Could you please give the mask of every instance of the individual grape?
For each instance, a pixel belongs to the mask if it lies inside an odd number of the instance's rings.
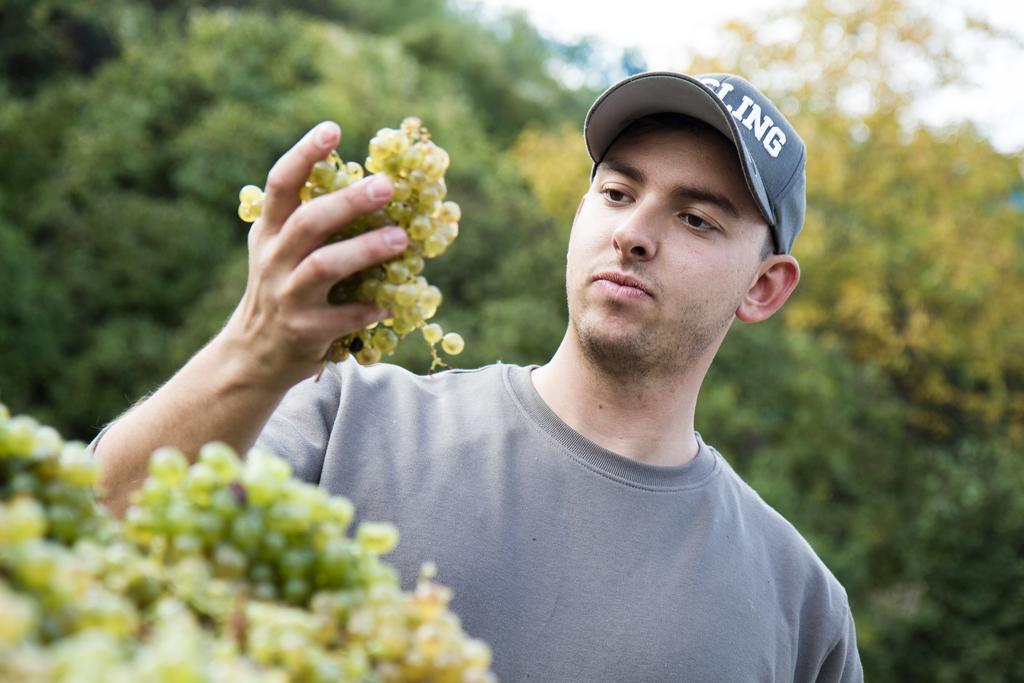
[[[431,179],[429,175],[420,167],[413,167],[408,176],[410,184],[415,191],[420,191],[428,185]],[[419,160],[419,163],[422,164],[422,155]]]
[[[448,242],[442,234],[435,232],[428,236],[424,242],[423,250],[425,257],[432,258],[440,255],[447,249]]]
[[[314,163],[309,176],[309,181],[315,185],[324,188],[330,188],[333,183],[337,169],[334,163],[328,160],[321,160]]]
[[[239,201],[244,204],[254,204],[263,200],[264,194],[262,189],[254,185],[247,185],[240,189],[239,197]]]
[[[420,301],[423,305],[436,308],[442,302],[442,295],[440,291],[436,286],[431,285],[426,287],[421,297]]]
[[[425,240],[434,230],[429,214],[420,213],[410,220],[408,231],[411,238],[415,240]]]
[[[425,264],[423,258],[417,254],[413,253],[414,254],[408,254],[404,256],[402,262],[405,264],[410,276],[418,276],[423,270]]]
[[[236,453],[228,444],[221,442],[211,442],[204,445],[199,452],[198,462],[208,467],[220,483],[225,483],[236,479],[241,470],[242,464]]]
[[[416,286],[411,283],[406,283],[396,287],[394,298],[396,303],[403,308],[411,306],[417,301],[419,292]]]
[[[154,452],[149,461],[149,473],[153,479],[169,487],[173,487],[182,481],[187,473],[188,467],[188,462],[184,455],[177,448],[163,447]]]
[[[458,225],[455,223],[443,223],[436,229],[435,234],[440,236],[445,240],[446,244],[450,244],[458,235]]]
[[[326,508],[329,516],[329,520],[334,522],[339,525],[344,529],[349,525],[354,517],[354,508],[348,499],[341,497],[333,497],[328,500]]]
[[[410,237],[408,250],[383,265],[369,268],[348,278],[331,289],[328,296],[329,303],[340,304],[355,301],[371,302],[393,311],[395,317],[387,323],[396,338],[382,336],[378,345],[365,329],[333,340],[322,362],[339,362],[353,354],[359,363],[370,364],[393,352],[401,338],[425,325],[434,316],[441,301],[439,289],[427,283],[413,285],[422,272],[425,258],[434,258],[445,252],[457,235],[461,211],[455,202],[445,200],[447,190],[444,175],[449,165],[448,153],[431,140],[429,133],[418,118],[408,116],[397,129],[383,128],[370,140],[365,164],[367,172],[388,174],[394,188],[391,202],[383,209],[358,219],[329,238],[328,242],[349,238],[369,230],[391,224],[404,228]],[[364,169],[357,162],[344,160],[333,150],[325,159],[315,162],[306,183],[298,192],[303,203],[342,188],[364,176]],[[240,193],[239,215],[250,223],[260,216],[264,199],[262,189],[248,184]],[[432,370],[445,365],[431,344]],[[423,290],[428,288],[430,292],[426,297]]]
[[[442,340],[443,334],[443,329],[439,324],[434,323],[426,325],[422,328],[422,332],[425,339],[428,343],[432,345]]]
[[[364,178],[364,169],[356,162],[350,161],[345,164],[345,171],[352,182]]]
[[[425,204],[430,205],[443,199],[446,194],[446,188],[443,180],[438,180],[423,187],[419,193],[419,202]]]
[[[0,428],[0,456],[16,456],[26,458],[30,457],[35,449],[36,431],[39,425],[32,417],[22,415],[7,419]]]
[[[405,282],[409,279],[410,275],[409,269],[404,260],[393,260],[385,266],[387,280],[394,284],[400,284]]]
[[[461,218],[461,210],[458,204],[452,201],[444,201],[438,214],[438,219],[446,223],[457,223]]]
[[[412,196],[412,188],[407,180],[400,178],[394,182],[392,200],[396,203],[403,203]],[[400,214],[393,214],[396,219],[401,222]]]
[[[365,346],[356,353],[356,357],[359,363],[365,365],[370,365],[380,361],[382,353],[374,347]]]
[[[458,333],[450,332],[445,334],[441,342],[442,347],[449,355],[456,355],[462,352],[464,348],[464,342],[461,336]]]
[[[64,443],[59,434],[54,428],[47,426],[38,426],[35,433],[32,453],[33,457],[50,457],[60,452],[64,445]]]
[[[385,554],[392,551],[398,545],[398,531],[393,525],[385,523],[362,522],[357,529],[356,538],[357,543],[366,550],[375,554]]]
[[[264,531],[263,516],[251,509],[235,518],[232,523],[230,531],[231,540],[244,550],[250,551],[258,547]]]
[[[415,322],[407,317],[396,317],[392,326],[396,333],[400,336],[404,336],[412,332],[417,326]]]
[[[385,327],[379,327],[374,331],[373,338],[373,345],[380,353],[385,354],[391,353],[397,345],[398,341],[398,335],[392,330]]]
[[[59,458],[59,468],[57,476],[61,480],[73,486],[85,488],[92,487],[99,481],[99,471],[97,463],[86,449],[85,445],[79,442],[68,442],[61,448]]]
[[[0,519],[3,523],[0,527],[0,544],[7,545],[16,545],[41,538],[46,530],[47,521],[45,510],[35,499],[20,497],[15,499],[9,504],[0,503]]]

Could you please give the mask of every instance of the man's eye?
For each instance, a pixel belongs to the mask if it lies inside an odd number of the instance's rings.
[[[692,227],[701,230],[712,230],[716,229],[714,225],[708,222],[696,214],[688,213],[683,215],[683,219]]]
[[[604,193],[608,199],[614,202],[618,202],[626,200],[626,195],[622,192],[616,189],[608,189],[604,190]]]

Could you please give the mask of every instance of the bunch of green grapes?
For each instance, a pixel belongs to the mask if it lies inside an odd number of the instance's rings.
[[[491,681],[489,647],[464,635],[456,617],[446,610],[450,592],[423,574],[415,594],[402,593],[396,571],[378,558],[396,548],[398,529],[387,523],[361,522],[352,537],[346,535],[355,511],[348,499],[329,496],[316,486],[294,479],[288,463],[267,451],[253,448],[242,461],[228,445],[214,442],[203,447],[191,468],[182,453],[165,447],[152,455],[149,477],[126,516],[126,535],[166,565],[178,597],[225,630],[244,623],[246,654],[259,664],[286,670],[294,679],[316,681],[363,680],[372,674],[382,681],[434,680]]]
[[[363,522],[349,535],[354,509],[349,501],[292,478],[289,464],[269,452],[253,449],[243,461],[230,447],[214,442],[203,447],[194,465],[175,449],[159,449],[150,460],[149,474],[121,525],[93,502],[91,490],[97,479],[96,465],[81,443],[65,443],[57,432],[26,416],[12,417],[0,403],[0,681],[100,683],[146,680],[158,683],[242,681],[265,682],[460,681],[464,683],[491,683],[490,650],[482,641],[469,638],[447,608],[452,592],[432,579],[436,569],[426,564],[414,592],[402,592],[395,570],[379,558],[397,546],[398,532],[391,524]],[[79,526],[67,523],[67,507],[74,504]]]
[[[361,364],[372,364],[394,351],[401,339],[419,328],[429,346],[433,360],[431,369],[444,365],[436,350],[437,343],[449,356],[461,353],[465,344],[461,336],[453,332],[445,333],[439,324],[428,322],[435,314],[442,300],[442,292],[423,277],[424,260],[441,255],[458,235],[461,210],[455,202],[445,200],[447,192],[444,176],[449,164],[448,153],[433,142],[418,118],[407,117],[398,129],[381,128],[370,142],[365,167],[370,173],[387,173],[395,188],[390,203],[384,208],[358,219],[333,236],[329,241],[345,239],[386,225],[400,225],[409,235],[409,246],[402,254],[381,265],[366,269],[336,284],[328,296],[332,303],[358,301],[376,304],[394,313],[390,318],[333,341],[324,361],[338,362],[353,354]],[[364,177],[364,168],[354,161],[345,162],[333,150],[326,159],[316,162],[299,196],[303,202],[343,188]],[[246,222],[256,221],[261,212],[264,198],[262,189],[248,184],[240,192],[239,216]]]
[[[414,593],[402,593],[396,586],[380,583],[364,594],[347,591],[322,591],[312,600],[308,610],[267,603],[249,602],[246,613],[248,653],[253,660],[267,666],[276,666],[300,675],[303,680],[328,681],[378,681],[382,683],[399,683],[407,681],[450,681],[462,683],[492,683],[496,679],[488,670],[491,660],[490,649],[482,641],[466,638],[456,617],[445,609],[451,594],[448,589],[432,581],[428,568],[421,575]]]
[[[351,588],[367,589],[377,582],[395,582],[393,570],[377,558],[396,546],[399,535],[393,525],[363,522],[352,539],[346,535],[355,511],[348,499],[328,496],[317,487],[294,478],[289,463],[262,449],[252,449],[243,462],[227,444],[209,443],[201,449],[196,463],[190,467],[183,453],[168,447],[155,451],[150,462],[150,476],[137,493],[125,519],[125,535],[163,563],[175,567],[177,583],[195,608],[214,618],[227,619],[235,607],[234,596],[241,590],[258,600],[281,601],[291,605],[305,605],[315,591]]]

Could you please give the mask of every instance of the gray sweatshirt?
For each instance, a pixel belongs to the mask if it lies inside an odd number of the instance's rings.
[[[456,592],[451,607],[471,635],[488,641],[494,652],[494,670],[503,681],[863,681],[853,620],[845,591],[796,530],[739,478],[724,458],[698,436],[699,456],[681,468],[647,465],[603,449],[571,429],[550,410],[533,388],[529,368],[502,364],[420,377],[385,363],[365,369],[350,361],[330,368],[318,382],[306,381],[291,389],[257,441],[291,461],[298,476],[355,502],[358,520],[391,521],[401,530],[400,546],[385,559],[397,567],[407,588],[425,560],[437,562],[438,579]]]

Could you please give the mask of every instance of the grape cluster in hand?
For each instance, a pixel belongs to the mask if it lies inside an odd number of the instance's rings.
[[[442,300],[442,293],[422,275],[424,260],[441,255],[458,236],[461,212],[457,203],[445,200],[447,192],[444,175],[450,162],[447,152],[431,140],[429,133],[418,118],[407,117],[398,129],[383,128],[371,139],[365,169],[371,173],[386,173],[395,188],[389,205],[351,222],[328,241],[342,240],[387,225],[398,225],[405,229],[409,237],[409,245],[403,254],[383,264],[366,269],[336,284],[327,296],[333,304],[357,301],[376,304],[392,312],[392,317],[335,340],[331,345],[324,360],[338,362],[353,354],[360,364],[372,364],[394,351],[401,339],[419,328],[434,358],[430,369],[445,365],[435,349],[439,342],[445,354],[456,355],[464,349],[463,337],[454,332],[445,333],[437,323],[427,323],[435,314]],[[333,150],[326,159],[316,162],[300,194],[301,201],[305,202],[344,188],[363,177],[363,167],[355,161],[346,162]],[[252,223],[260,216],[264,199],[262,189],[248,184],[240,192],[239,217]]]

